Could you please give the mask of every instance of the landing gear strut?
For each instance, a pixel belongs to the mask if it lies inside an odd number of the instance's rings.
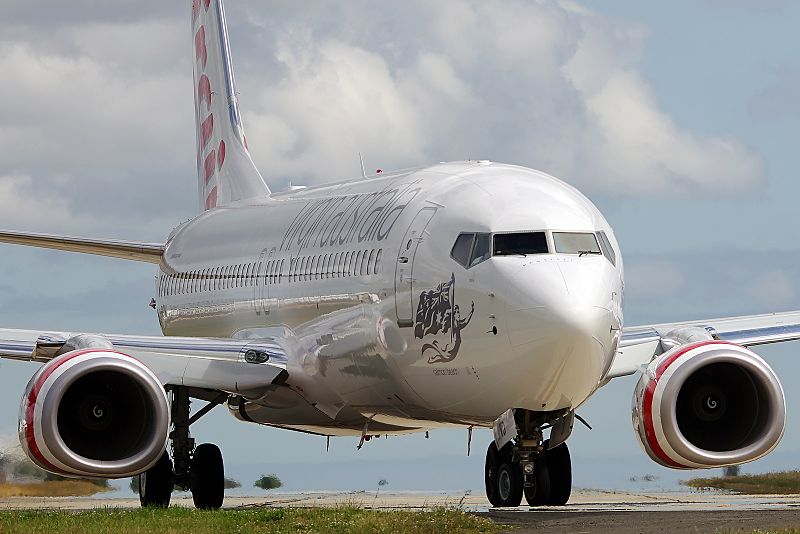
[[[517,423],[518,438],[498,449],[494,441],[488,446],[485,467],[485,484],[487,498],[494,507],[519,506],[523,495],[530,506],[560,506],[566,504],[570,496],[572,483],[570,454],[566,442],[560,443],[550,449],[550,441],[542,439],[542,421],[530,412],[521,412],[514,415]]]
[[[188,388],[179,386],[172,388],[172,419],[173,429],[169,436],[172,446],[172,461],[166,450],[155,466],[140,475],[140,501],[143,506],[154,506],[165,507],[169,505],[171,493],[174,487],[191,491],[195,507],[203,509],[217,509],[222,506],[224,495],[224,466],[220,449],[214,444],[206,443],[195,446],[195,440],[190,436],[189,426],[228,397],[224,394],[220,395],[190,418],[190,402]]]

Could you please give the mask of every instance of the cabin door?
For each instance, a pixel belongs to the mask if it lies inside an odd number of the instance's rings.
[[[418,247],[426,235],[425,230],[436,211],[436,207],[426,207],[419,211],[406,232],[399,249],[396,266],[395,287],[395,293],[396,311],[398,319],[398,327],[412,327],[414,323],[413,318],[413,293],[414,289],[413,274],[414,261]]]
[[[269,314],[269,276],[272,259],[274,255],[275,250],[274,246],[271,250],[263,249],[260,255],[257,266],[256,277],[254,288],[254,297],[253,304],[256,315],[260,316]]]

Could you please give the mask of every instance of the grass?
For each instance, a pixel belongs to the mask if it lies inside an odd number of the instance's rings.
[[[495,532],[503,528],[487,520],[453,509],[441,509],[425,512],[399,511],[372,511],[354,507],[257,509],[209,511],[173,507],[168,509],[136,509],[132,510],[104,509],[82,512],[46,511],[0,511],[0,532],[12,534],[29,534],[33,532],[90,534],[163,533],[181,533],[204,534],[234,532],[249,533],[338,533],[342,532],[379,533],[409,532],[420,533],[484,533]]]
[[[4,484],[0,484],[0,498],[21,496],[38,497],[84,496],[89,496],[112,489],[100,486],[90,481],[82,480],[66,480],[64,481],[52,481],[38,482],[26,484],[16,484],[12,483]]]
[[[761,474],[706,478],[697,478],[681,482],[685,485],[700,490],[711,489],[721,489],[746,494],[800,494],[800,471],[785,471]]]

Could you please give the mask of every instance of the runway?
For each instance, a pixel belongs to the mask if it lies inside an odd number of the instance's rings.
[[[531,532],[545,529],[549,532],[679,532],[752,531],[756,529],[800,527],[800,496],[773,495],[751,496],[706,492],[627,492],[575,489],[569,504],[563,507],[546,507],[533,509],[525,506],[514,509],[491,509],[483,495],[473,495],[468,492],[341,492],[271,493],[258,496],[226,496],[225,508],[234,509],[258,507],[307,507],[348,505],[381,510],[421,510],[439,507],[456,507],[514,527],[514,532]],[[44,509],[87,510],[99,508],[133,508],[139,505],[137,498],[48,498],[12,497],[0,499],[0,509]],[[192,507],[191,497],[185,495],[173,497],[172,505]]]

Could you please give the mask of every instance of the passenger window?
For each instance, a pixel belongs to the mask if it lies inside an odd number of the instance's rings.
[[[520,232],[516,233],[499,233],[494,235],[493,255],[497,256],[508,255],[544,254],[549,252],[546,235],[545,232]]]
[[[373,265],[375,250],[371,250],[369,253],[369,256],[367,261],[366,272],[367,275],[372,274],[374,274],[374,269]]]
[[[476,235],[469,265],[471,267],[476,265],[490,258],[491,254],[491,234],[476,234]]]
[[[606,257],[612,264],[612,265],[616,266],[616,254],[605,232],[600,230],[597,234],[599,238],[600,246],[603,252]]]
[[[353,273],[356,277],[357,276],[364,273],[359,271],[361,264],[362,256],[363,252],[362,251],[358,251],[355,257],[354,265],[353,269]]]
[[[556,252],[564,254],[577,254],[581,255],[588,254],[602,254],[595,234],[591,233],[565,232],[553,232],[553,239]]]
[[[278,275],[278,283],[281,283],[282,277],[282,268],[285,260],[281,259],[279,264]]]
[[[462,266],[467,267],[474,237],[474,234],[470,233],[464,233],[459,235],[451,251],[451,257]],[[411,261],[410,257],[408,261]]]
[[[380,274],[382,270],[381,266],[382,250],[383,249],[379,249],[375,258],[374,271],[375,274]]]
[[[350,268],[351,252],[348,251],[345,255],[344,268],[344,276],[350,276]]]

